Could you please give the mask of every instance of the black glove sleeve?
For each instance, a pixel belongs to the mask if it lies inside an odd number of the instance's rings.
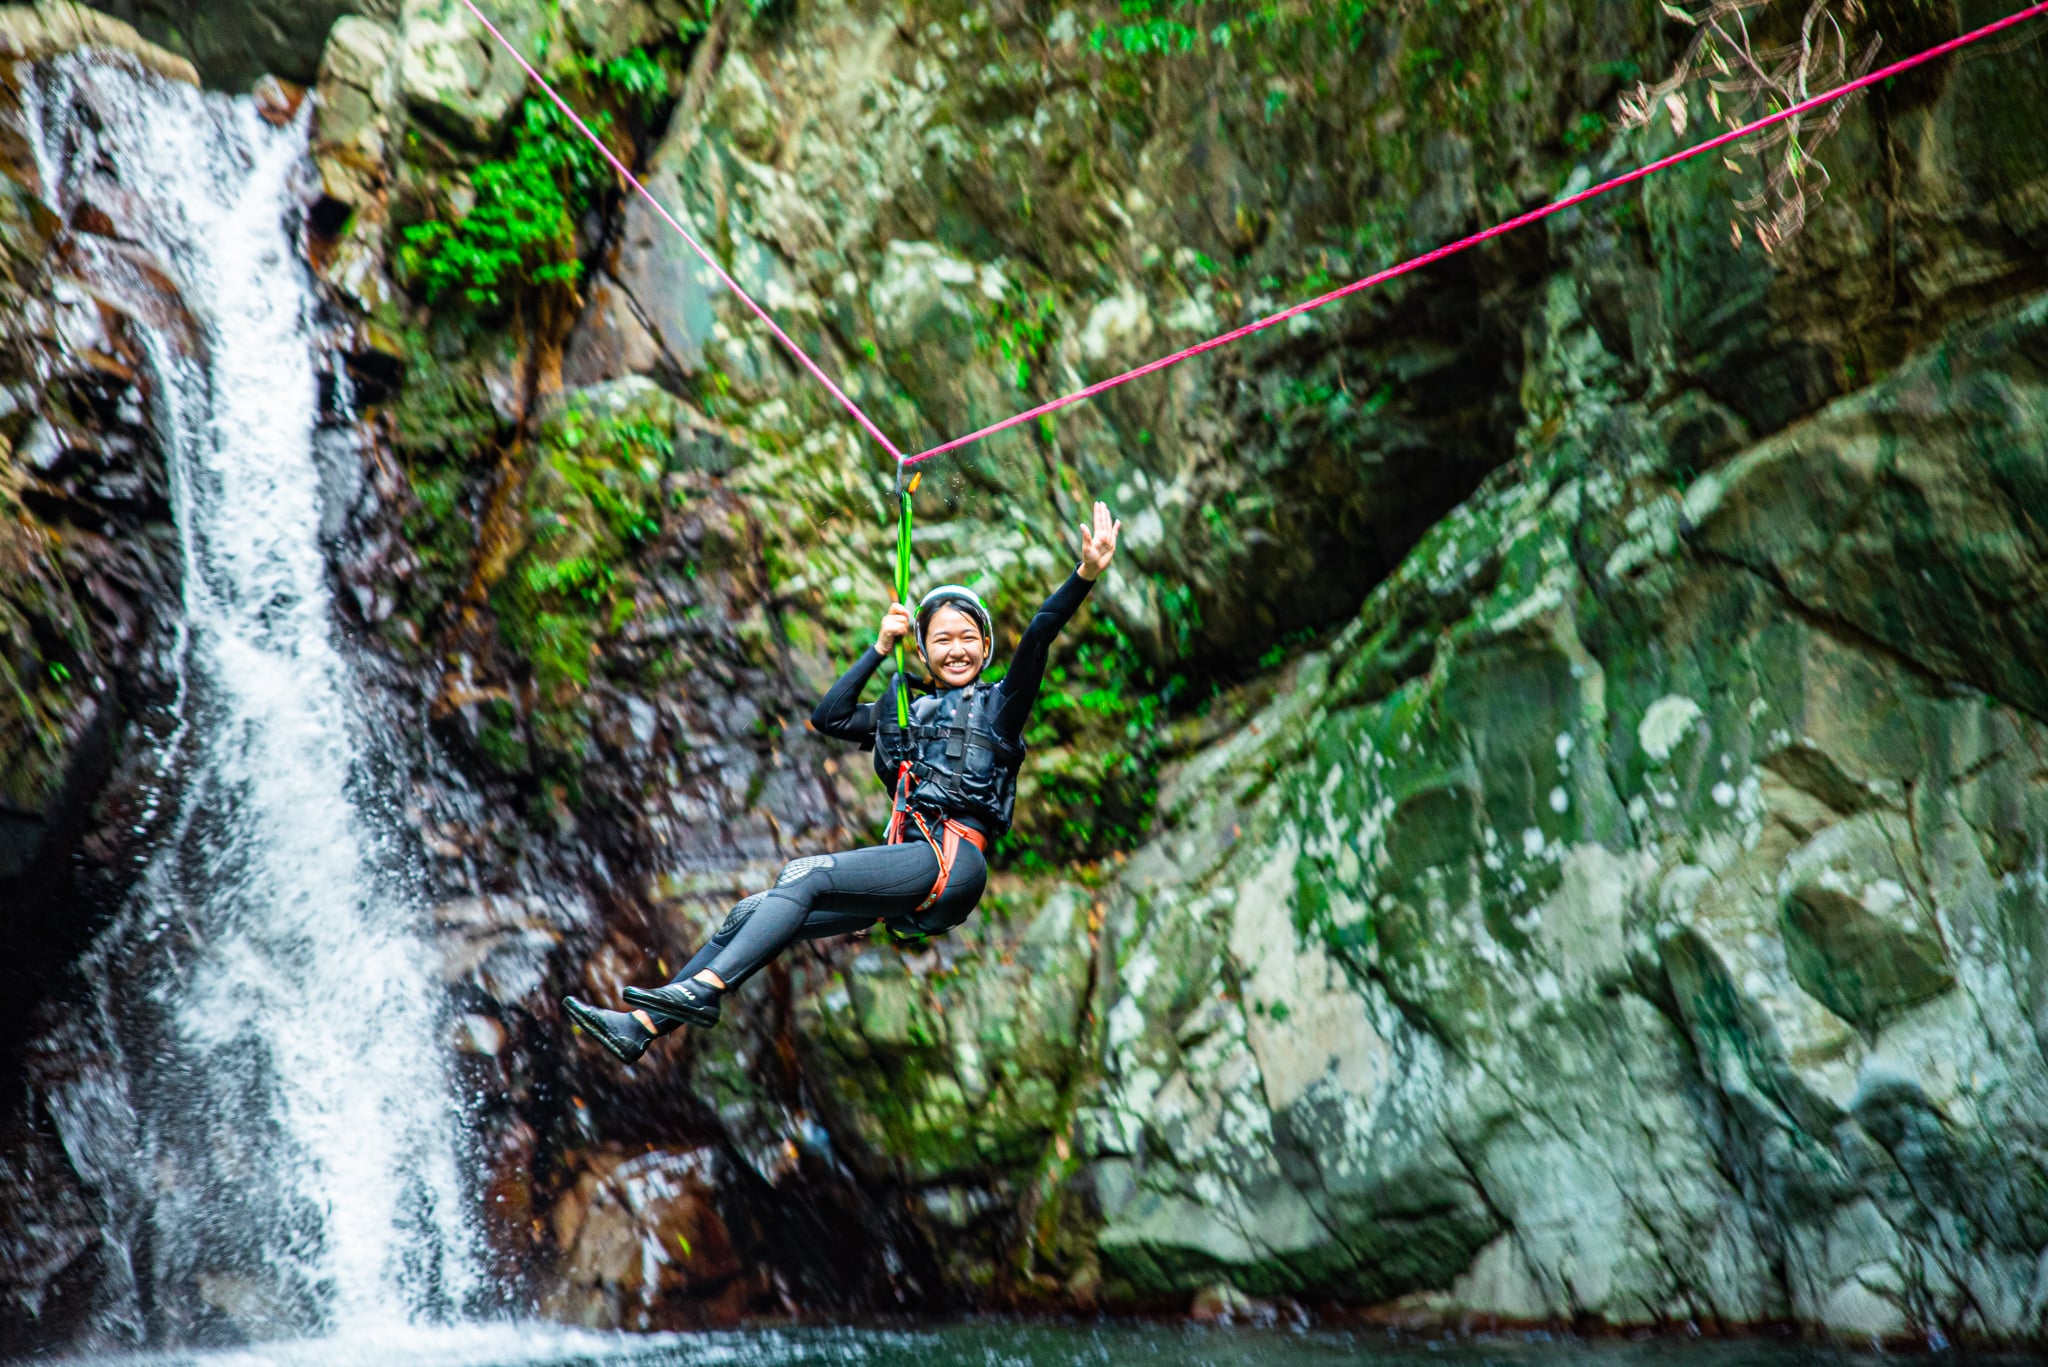
[[[1010,741],[1018,741],[1041,687],[1052,643],[1087,598],[1093,583],[1074,573],[1045,601],[1022,634],[1005,676],[996,687],[999,697],[994,723],[998,733]]]
[[[859,704],[859,695],[886,657],[871,645],[842,675],[826,693],[812,714],[811,723],[816,732],[838,739],[859,743],[871,741],[875,723],[874,704]]]

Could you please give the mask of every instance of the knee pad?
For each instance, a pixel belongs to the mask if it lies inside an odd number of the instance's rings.
[[[765,898],[767,894],[763,892],[750,895],[735,905],[731,910],[714,937],[721,943],[730,939],[744,924]]]
[[[835,865],[831,855],[820,855],[799,858],[786,865],[776,883],[776,888],[786,888],[815,873],[831,869]]]

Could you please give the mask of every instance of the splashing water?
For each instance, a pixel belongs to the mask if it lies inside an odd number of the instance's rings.
[[[458,1165],[463,1123],[445,1075],[442,1001],[422,905],[374,788],[367,705],[335,636],[322,541],[321,398],[314,289],[294,240],[307,174],[304,126],[271,128],[248,100],[209,95],[99,60],[71,58],[44,71],[36,103],[44,185],[68,218],[80,202],[102,207],[171,274],[191,320],[141,337],[171,477],[184,569],[183,782],[177,828],[145,878],[139,935],[154,947],[115,981],[146,1163],[134,1258],[154,1337],[268,1337],[452,1318],[478,1294]],[[119,278],[115,254],[99,274]]]

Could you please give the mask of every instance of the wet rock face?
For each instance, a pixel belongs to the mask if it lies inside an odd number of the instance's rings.
[[[2047,1095],[2035,1040],[2033,892],[2026,862],[2044,815],[2027,774],[2043,739],[2031,714],[1805,610],[1778,584],[1713,556],[1707,486],[1567,446],[1547,473],[1489,492],[1441,526],[1325,662],[1315,660],[1242,757],[1207,774],[1110,921],[1121,963],[1107,1031],[1098,1161],[1124,1184],[1097,1247],[1136,1286],[1191,1293],[1220,1273],[1254,1295],[1316,1287],[1513,1317],[1590,1314],[1609,1320],[1794,1318],[1849,1332],[1905,1333],[1915,1324],[2029,1335],[2042,1214],[2031,1197],[1993,1213],[1964,1189],[1987,1165],[2032,1163],[2028,1134]],[[1800,428],[1803,476],[1755,493],[1763,522],[1803,527],[1874,413],[1913,391],[1934,411],[1985,386],[2027,385],[2048,305],[2034,299]],[[1468,593],[1424,674],[1389,689],[1379,653],[1413,583],[1420,602]],[[1983,425],[1952,409],[1942,446],[1964,469],[2030,401]],[[1669,532],[1638,516],[1639,541],[1577,536],[1664,505]],[[1190,1008],[1222,962],[1237,999]],[[1965,1263],[1937,1231],[1950,1218],[1976,1231]],[[1967,556],[1986,526],[1957,520],[1943,532]],[[1499,555],[1503,577],[1476,594],[1468,586]],[[1405,1256],[1377,1241],[1406,1227]],[[1244,837],[1218,855],[1224,823]],[[1277,766],[1277,793],[1253,779]]]
[[[363,592],[449,642],[438,733],[479,785],[468,817],[440,828],[466,1057],[506,1095],[496,1187],[528,1229],[557,1312],[589,1322],[676,1323],[745,1285],[674,1261],[671,1236],[718,1245],[689,1173],[719,1153],[712,1205],[742,1260],[768,1259],[800,1301],[836,1284],[817,1247],[853,1229],[889,1255],[856,1279],[855,1301],[1240,1306],[1292,1297],[1404,1303],[1413,1313],[1639,1322],[1796,1320],[1845,1332],[2038,1333],[2032,1271],[2048,1238],[2032,1185],[2044,1007],[2033,585],[2042,550],[2026,512],[2041,443],[2041,160],[1999,91],[2042,85],[2036,53],[1957,71],[1851,112],[1816,221],[1775,259],[1730,244],[1728,173],[1696,166],[1645,190],[935,467],[919,506],[922,573],[978,580],[1012,623],[1063,573],[1079,501],[1103,493],[1126,519],[1125,551],[1089,609],[1124,655],[1222,687],[1209,707],[1055,726],[1027,777],[1027,804],[1085,828],[1127,725],[1158,728],[1171,768],[1131,794],[1151,825],[1087,847],[1104,862],[1001,873],[977,921],[937,947],[801,950],[741,995],[718,1034],[665,1042],[631,1073],[559,1034],[549,995],[659,976],[785,858],[867,835],[879,811],[864,770],[791,724],[871,626],[888,518],[870,451],[635,202],[594,237],[578,315],[534,365],[468,342],[413,361],[398,447],[423,501],[452,462],[511,438],[526,454],[460,490],[484,536],[452,575],[418,535],[419,568]],[[1091,14],[943,6],[916,19],[856,2],[745,20],[723,7],[674,74],[680,109],[643,144],[651,185],[907,445],[949,436],[1657,153],[1667,133],[1586,147],[1583,115],[1612,97],[1605,65],[1656,46],[1647,6],[1521,7],[1513,17],[1443,5],[1180,59],[1103,55]],[[319,135],[328,193],[355,210],[329,278],[372,310],[391,298],[388,221],[482,154],[498,115],[479,67],[452,123],[405,65],[411,18],[336,30]],[[653,11],[630,5],[574,40],[594,52]],[[486,917],[454,892],[465,878],[526,899]],[[397,152],[417,118],[457,169]],[[1413,54],[1474,54],[1455,80]]]
[[[1600,276],[1557,280],[1534,339],[1524,403],[1564,425],[1523,473],[1499,476],[1433,529],[1326,654],[1310,655],[1256,726],[1192,763],[1165,788],[1163,831],[1120,878],[1105,926],[1103,1085],[1074,1110],[1101,1268],[1139,1293],[1185,1297],[1223,1278],[1250,1293],[1410,1297],[1416,1311],[1631,1321],[1794,1319],[1847,1334],[2039,1334],[2038,1269],[2048,1224],[2032,1173],[2048,1086],[2040,1055],[2041,703],[2006,651],[2041,625],[2030,583],[2047,548],[2010,502],[2041,470],[2048,303],[2014,263],[2008,297],[1797,425],[1716,458],[1694,444],[1709,399],[1595,393],[1613,341],[1588,305]],[[1907,147],[1996,116],[1977,103],[1976,81],[2041,80],[2032,62],[1994,77],[1965,69],[1942,102],[1892,125]],[[1842,247],[1824,222],[1788,274]],[[2048,172],[2039,160],[2008,167],[2033,204]],[[1704,263],[1680,255],[1658,266],[1680,284]]]
[[[550,1213],[557,1245],[565,1251],[563,1280],[547,1309],[554,1318],[591,1327],[660,1330],[727,1322],[745,1311],[769,1269],[744,1263],[718,1210],[719,1157],[715,1148],[690,1151],[657,1150],[635,1156],[600,1155],[590,1158],[573,1190],[555,1203]]]
[[[2022,511],[2043,459],[2042,157],[1940,158],[1936,146],[2017,146],[2001,91],[2048,81],[2036,53],[1852,112],[1843,137],[1859,151],[1796,249],[1773,260],[1729,246],[1726,176],[1708,167],[1666,177],[1626,212],[1559,225],[1526,287],[1494,274],[1485,303],[1513,317],[1518,462],[1436,521],[1334,642],[1289,664],[1265,709],[1165,777],[1152,838],[1106,875],[1000,884],[980,925],[931,956],[861,955],[800,1001],[800,1046],[840,1152],[915,1189],[927,1238],[1009,1293],[1179,1303],[1220,1293],[1405,1302],[1415,1313],[1632,1322],[1796,1320],[1847,1334],[2038,1335],[2047,1215],[2031,1178],[2048,1085],[2041,1063],[2039,693],[2039,531]],[[1031,267],[1019,267],[986,200],[948,195],[998,148],[1005,107],[949,61],[978,49],[974,22],[923,34],[914,60],[852,7],[793,40],[727,57],[702,124],[657,159],[677,202],[722,204],[740,264],[875,342],[934,435],[996,414],[1002,387],[977,367],[972,323],[1018,274],[1060,261],[1056,234],[1110,191],[1040,193]],[[590,315],[615,358],[659,353],[661,375],[776,373],[715,332],[716,301],[630,213],[620,262]],[[1173,548],[1210,632],[1242,620],[1214,567],[1263,564],[1171,534],[1179,493],[1224,476],[1172,466],[1203,440],[1185,417],[1174,441],[1097,453],[1088,434],[1124,419],[1115,403],[1063,425],[1056,459],[1119,480],[1137,568]],[[1161,295],[1109,277],[1047,347],[1052,366],[1165,350]],[[1417,137],[1418,215],[1440,237],[1472,211],[1473,151]],[[1284,433],[1252,446],[1290,545],[1316,546],[1301,479],[1317,457]],[[1451,294],[1408,298],[1400,323],[1446,348],[1475,345]],[[1054,81],[1024,94],[1042,138],[1094,98]],[[1299,378],[1284,352],[1253,350],[1238,393]],[[1201,228],[1158,213],[1127,241],[1201,241]],[[803,125],[827,89],[859,91],[830,133]],[[1300,363],[1354,355],[1334,322]],[[1147,611],[1113,584],[1105,608],[1135,630]],[[993,458],[961,465],[962,488],[996,480]],[[807,258],[846,264],[851,281],[807,274]],[[1144,71],[1170,110],[1174,75]],[[1146,415],[1155,436],[1185,390]]]
[[[65,1341],[93,1342],[95,1309],[130,1295],[134,1274],[107,1251],[126,1232],[109,1229],[106,1196],[127,1183],[137,1140],[108,1021],[71,999],[68,967],[120,904],[171,813],[162,796],[173,775],[180,559],[165,460],[151,419],[146,332],[170,346],[190,345],[195,334],[165,266],[133,245],[133,203],[113,178],[79,186],[67,221],[30,157],[21,101],[27,63],[85,44],[141,62],[169,79],[193,79],[189,66],[99,15],[56,8],[0,14],[0,41],[14,57],[0,86],[0,139],[7,147],[0,186],[0,504],[0,746],[0,1034],[0,1351],[29,1351]]]
[[[0,185],[0,246],[8,276],[0,318],[0,487],[0,675],[9,701],[0,708],[0,899],[15,910],[0,933],[10,984],[0,1035],[7,1035],[41,994],[44,974],[61,965],[134,873],[133,857],[158,814],[139,772],[168,719],[160,714],[172,685],[178,563],[166,468],[147,416],[142,329],[165,329],[173,344],[192,333],[164,269],[124,241],[121,224],[131,209],[111,184],[84,196],[68,224],[50,207],[33,165],[13,158]],[[25,149],[17,86],[0,93],[1,135]],[[1,33],[32,52],[48,33],[34,22]]]
[[[750,289],[785,300],[802,344],[819,351],[906,449],[918,449],[1227,328],[1329,279],[1362,273],[1472,215],[1476,160],[1469,134],[1449,130],[1416,156],[1407,139],[1372,133],[1399,120],[1405,93],[1320,32],[1292,35],[1284,59],[1303,86],[1358,114],[1341,133],[1256,106],[1259,54],[1105,66],[1089,46],[1089,17],[945,5],[907,26],[886,6],[824,6],[738,36],[707,87],[703,117],[675,130],[651,159],[649,185],[696,229],[732,237],[732,269]],[[1141,651],[1162,665],[1248,666],[1276,637],[1342,620],[1428,524],[1512,453],[1521,346],[1516,332],[1533,261],[1505,255],[1283,330],[947,461],[926,498],[951,525],[932,551],[934,575],[974,571],[1020,614],[1050,585],[1078,499],[1099,493],[1128,508],[1124,575],[1103,594]],[[738,403],[711,406],[765,443],[813,442],[774,496],[808,521],[848,469],[873,469],[876,455],[810,394],[782,386],[783,364],[732,314],[685,245],[643,204],[627,204],[617,260],[596,287],[585,370],[646,365],[691,389],[714,377]],[[865,545],[809,562],[821,582],[853,571],[874,552]],[[1410,228],[1368,240],[1359,223],[1407,219]],[[1001,530],[1037,528],[1022,556]],[[1632,42],[1626,23],[1601,37]]]

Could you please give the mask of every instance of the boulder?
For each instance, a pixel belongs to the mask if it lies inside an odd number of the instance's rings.
[[[482,150],[494,144],[525,92],[527,78],[516,59],[491,37],[461,0],[406,0],[400,24],[399,91],[412,115],[463,146]],[[510,0],[492,0],[481,7],[508,40],[527,52],[544,25],[534,6]]]
[[[350,16],[335,24],[319,68],[313,148],[326,194],[358,210],[375,203],[389,177],[392,146],[399,37],[393,29],[376,21]]]
[[[1872,1031],[1888,1017],[1955,987],[1955,968],[1918,878],[1908,872],[1900,851],[1911,851],[1910,830],[1878,813],[1866,813],[1826,829],[1788,856],[1779,882],[1788,966],[1804,988],[1840,1015]]]
[[[146,38],[127,22],[108,18],[84,7],[59,0],[44,0],[32,6],[10,6],[0,11],[0,55],[30,61],[45,59],[65,52],[95,48],[121,52],[168,79],[198,85],[200,77],[192,62]],[[125,18],[134,17],[121,13],[126,6],[99,6]]]
[[[728,1286],[745,1295],[738,1281],[744,1269],[716,1204],[719,1159],[713,1149],[655,1150],[628,1156],[605,1152],[585,1157],[573,1189],[550,1209],[552,1231],[563,1260],[563,1279],[545,1307],[550,1318],[576,1324],[643,1331],[697,1325],[701,1318],[677,1318],[677,1308]],[[729,1319],[742,1301],[734,1301],[723,1316]]]

